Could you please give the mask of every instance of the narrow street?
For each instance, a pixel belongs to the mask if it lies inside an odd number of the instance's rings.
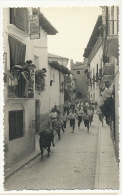
[[[94,114],[94,120],[90,129],[90,132],[88,133],[82,122],[81,126],[80,131],[77,126],[77,120],[76,125],[75,131],[73,134],[69,126],[69,121],[67,124],[67,128],[65,133],[61,132],[62,133],[60,142],[58,139],[56,134],[55,139],[55,147],[52,146],[50,156],[51,157],[47,158],[47,151],[44,151],[44,157],[43,162],[39,157],[34,160],[28,164],[23,168],[6,180],[4,186],[5,190],[50,190],[60,189],[62,190],[85,189],[94,189],[96,161],[97,150],[98,134],[98,128],[99,124],[98,117]]]

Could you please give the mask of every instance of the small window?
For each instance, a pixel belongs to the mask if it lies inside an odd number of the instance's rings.
[[[80,71],[77,71],[77,74],[80,74]]]
[[[9,141],[22,137],[23,137],[23,110],[17,110],[13,111],[9,111]]]

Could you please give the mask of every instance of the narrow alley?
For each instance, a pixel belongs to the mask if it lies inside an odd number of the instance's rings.
[[[4,175],[2,188],[7,191],[16,190],[58,190],[115,189],[119,190],[120,136],[120,132],[119,128],[120,116],[119,109],[120,105],[119,96],[119,39],[119,6],[108,6],[73,7],[49,7],[48,9],[45,7],[7,7],[3,8],[3,40],[4,48],[2,60],[3,70],[3,81],[4,91],[3,106],[1,110],[3,115],[2,140],[3,146],[2,150],[4,165],[2,168]]]
[[[98,127],[99,123],[98,118],[95,114],[94,120],[90,129],[90,132],[88,133],[82,122],[80,130],[77,126],[77,120],[76,125],[75,131],[73,134],[69,126],[69,122],[68,122],[66,131],[61,135],[61,139],[59,142],[57,135],[55,137],[55,147],[52,147],[51,150],[50,158],[47,158],[47,152],[45,150],[43,162],[40,157],[38,157],[5,181],[5,189],[8,190],[24,190],[22,189],[31,190],[64,189],[93,189],[94,187],[95,174],[96,162],[98,134]]]

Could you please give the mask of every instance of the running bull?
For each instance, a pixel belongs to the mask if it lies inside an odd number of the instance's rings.
[[[48,155],[49,158],[50,152],[51,142],[53,146],[55,146],[54,141],[54,135],[53,131],[49,129],[48,131],[45,130],[40,132],[39,134],[40,136],[39,142],[41,154],[41,158],[43,159],[44,149],[47,149]]]

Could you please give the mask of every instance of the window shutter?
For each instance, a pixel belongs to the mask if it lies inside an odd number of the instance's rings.
[[[16,138],[22,137],[23,135],[23,111],[21,110],[17,111],[16,112]]]
[[[9,111],[9,140],[13,140],[14,136],[15,138],[16,132],[16,122],[15,124],[16,116],[16,112],[14,111]]]
[[[9,111],[9,139],[10,141],[21,137],[23,136],[23,110],[18,110],[16,111]]]

